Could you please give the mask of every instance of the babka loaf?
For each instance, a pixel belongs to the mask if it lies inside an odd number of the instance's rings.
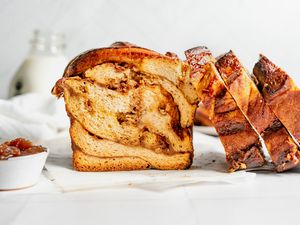
[[[71,122],[70,131],[73,153],[73,164],[75,169],[81,171],[101,171],[128,170],[152,168],[159,169],[186,169],[191,165],[193,156],[192,129],[195,110],[198,102],[195,90],[190,82],[190,70],[188,64],[181,61],[173,54],[162,55],[153,51],[135,46],[131,44],[119,42],[108,48],[94,49],[80,55],[71,61],[65,70],[63,77],[57,82],[52,91],[53,95],[64,97],[67,112]]]
[[[257,85],[267,103],[272,110],[287,129],[294,137],[300,144],[300,106],[299,102],[300,98],[300,91],[292,79],[287,73],[270,61],[266,56],[260,55],[260,60],[254,65],[253,73],[256,79]]]
[[[215,64],[229,91],[235,100],[238,106],[243,112],[254,127],[263,139],[270,156],[278,172],[280,172],[294,167],[298,165],[300,155],[296,144],[283,125],[280,121],[268,106],[254,83],[248,75],[246,70],[232,51],[230,51],[219,58]]]
[[[215,60],[212,56],[211,52],[205,47],[198,47],[186,51],[185,53],[192,70],[191,75],[191,80],[204,106],[209,113],[209,118],[216,129],[226,153],[226,158],[230,167],[230,171],[234,171],[239,169],[243,169],[262,166],[265,162],[259,137],[237,105],[236,103],[227,89],[214,64]]]

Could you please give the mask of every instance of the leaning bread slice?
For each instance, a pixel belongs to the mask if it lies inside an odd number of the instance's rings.
[[[253,73],[256,79],[258,87],[267,103],[272,110],[287,129],[294,137],[300,144],[300,106],[299,102],[300,98],[300,91],[292,79],[287,73],[270,61],[266,56],[260,55],[260,60],[254,65]]]
[[[189,66],[175,57],[165,56],[150,50],[141,48],[125,43],[118,43],[109,48],[105,48],[88,51],[72,60],[66,68],[63,78],[58,81],[53,90],[53,94],[64,97],[67,112],[72,122],[70,130],[73,152],[73,164],[75,169],[82,171],[94,171],[127,170],[152,168],[159,169],[185,169],[191,165],[193,153],[192,138],[192,128],[195,110],[197,103],[197,97],[189,79]]]
[[[224,147],[226,154],[226,158],[230,166],[231,171],[261,166],[265,163],[258,135],[249,123],[239,108],[227,89],[218,72],[214,65],[215,61],[210,52],[206,47],[198,47],[186,51],[185,53],[188,61],[192,69],[192,81],[204,106],[209,113],[209,117],[217,132]]]
[[[230,51],[219,58],[215,64],[228,89],[239,107],[263,139],[268,150],[270,156],[278,172],[284,171],[298,165],[300,156],[298,148],[296,144],[280,121],[268,106],[254,83],[248,75],[246,70],[232,51]]]

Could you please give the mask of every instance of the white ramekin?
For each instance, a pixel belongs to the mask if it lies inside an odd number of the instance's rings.
[[[25,188],[30,187],[34,185],[38,182],[42,170],[45,164],[49,151],[49,149],[45,149],[47,151],[39,153],[30,155],[15,157],[10,158],[6,160],[0,160],[0,190],[13,190]]]

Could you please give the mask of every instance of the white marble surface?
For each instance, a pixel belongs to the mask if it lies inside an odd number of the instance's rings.
[[[173,51],[183,57],[183,51],[197,45],[207,45],[217,55],[233,49],[245,65],[251,70],[260,52],[264,53],[293,76],[300,85],[300,69],[299,65],[300,53],[300,15],[299,10],[300,2],[295,0],[275,0],[271,1],[251,0],[232,0],[228,1],[218,0],[163,0],[88,0],[59,0],[55,1],[49,0],[0,0],[1,5],[0,12],[0,98],[6,97],[8,84],[13,74],[24,58],[28,50],[28,43],[33,29],[38,28],[49,30],[64,31],[67,37],[67,49],[66,54],[70,58],[85,50],[108,45],[117,40],[126,40],[162,52]]]
[[[146,188],[142,186],[129,184],[118,187],[99,187],[93,190],[86,189],[82,191],[63,190],[57,181],[51,182],[49,178],[54,179],[47,173],[43,173],[38,184],[32,188],[16,191],[0,192],[0,224],[10,225],[69,224],[75,225],[86,224],[92,225],[101,224],[107,225],[114,224],[161,224],[165,225],[198,224],[250,225],[271,224],[275,225],[288,224],[297,224],[299,220],[297,216],[300,198],[300,168],[280,174],[273,172],[258,172],[250,179],[246,179],[242,182],[200,182],[177,186],[168,189]],[[220,160],[222,169],[213,165],[206,165],[207,160],[200,160],[208,155],[202,155],[202,150],[209,147],[204,143],[216,143],[210,147],[218,152],[222,150],[218,141],[214,138],[194,133],[194,143],[197,160],[202,162],[203,169],[199,169],[198,173],[205,173],[206,169],[226,171],[224,156],[215,157],[216,161]],[[70,149],[63,154],[70,153]],[[104,176],[98,176],[100,180]]]
[[[274,224],[297,224],[299,220],[298,216],[300,196],[300,171],[295,170],[284,174],[268,173],[259,173],[253,183],[233,185],[225,184],[212,185],[212,184],[181,187],[162,192],[155,192],[137,189],[131,187],[115,189],[113,188],[94,191],[89,191],[65,193],[60,193],[50,181],[42,176],[39,184],[31,189],[16,192],[0,192],[0,209],[1,213],[0,224],[11,225],[67,224],[77,225],[82,224],[103,224],[107,225],[114,224],[173,224],[216,224],[229,225],[241,224],[245,225]]]
[[[91,225],[102,224],[106,225],[115,224],[161,224],[165,225],[198,224],[222,224],[227,225],[241,224],[245,225],[274,224],[298,224],[298,215],[300,196],[300,167],[287,172],[279,174],[274,172],[251,172],[242,179],[229,182],[220,182],[214,178],[192,184],[184,181],[185,185],[172,185],[168,188],[151,188],[145,186],[128,184],[117,187],[116,186],[98,187],[92,190],[88,188],[80,191],[74,189],[64,190],[58,180],[52,181],[54,177],[50,170],[43,173],[37,185],[30,188],[17,191],[0,192],[0,225],[11,225],[70,224],[74,225],[87,224]],[[219,173],[219,177],[227,176],[224,154],[217,138],[210,137],[196,132],[194,141],[196,160],[200,166],[197,171],[199,175],[208,174],[206,170],[211,170],[211,175],[216,175],[214,171]],[[49,161],[60,154],[69,155],[72,150],[58,142],[59,149],[54,152],[55,144],[52,143]],[[97,177],[101,179],[110,179],[109,174]],[[178,171],[188,173],[193,171]],[[177,173],[170,170],[170,174]],[[241,175],[246,172],[239,172]],[[212,162],[212,158],[217,161]],[[239,173],[234,173],[233,177]],[[66,175],[64,179],[69,179]],[[211,153],[211,159],[208,158]],[[63,168],[67,165],[63,164]]]

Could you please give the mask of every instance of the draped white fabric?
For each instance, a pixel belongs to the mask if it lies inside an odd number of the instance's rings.
[[[44,96],[32,93],[28,94],[15,97],[10,100],[0,100],[0,142],[18,137],[23,137],[35,142],[42,141],[54,138],[61,132],[67,129],[69,125],[69,121],[64,110],[64,104],[62,100],[58,100],[53,96]]]

